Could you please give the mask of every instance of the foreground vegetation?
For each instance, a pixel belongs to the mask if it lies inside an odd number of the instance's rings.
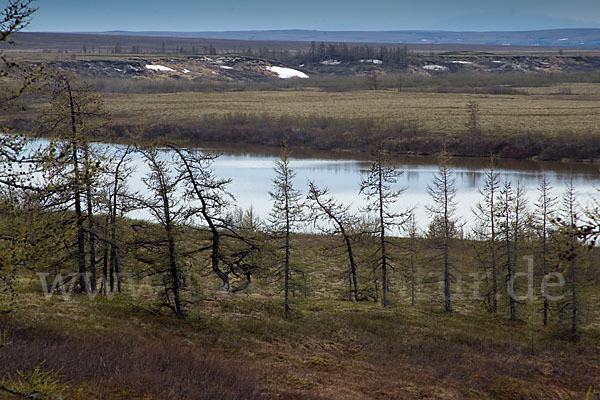
[[[390,307],[383,309],[375,303],[345,301],[333,293],[343,293],[342,287],[332,287],[344,269],[321,251],[327,240],[318,236],[295,237],[300,261],[307,269],[307,292],[293,296],[293,313],[286,318],[282,312],[283,300],[268,279],[259,279],[243,294],[223,294],[209,272],[202,273],[202,289],[190,306],[186,320],[177,319],[172,313],[156,313],[157,287],[124,284],[124,293],[108,298],[73,294],[67,301],[58,293],[46,301],[38,276],[23,276],[19,281],[19,294],[14,313],[1,316],[1,326],[8,342],[0,351],[0,375],[16,377],[17,369],[29,377],[36,366],[54,373],[53,378],[63,386],[66,398],[274,398],[307,399],[332,398],[346,399],[365,398],[592,398],[600,384],[597,315],[587,323],[580,340],[575,343],[563,340],[559,319],[544,329],[537,309],[533,318],[524,313],[522,320],[514,322],[487,314],[475,300],[457,300],[455,314],[444,313],[439,302],[441,289],[438,284],[420,285],[416,305],[411,308],[406,282],[400,285],[401,271],[392,274],[393,287]],[[461,250],[460,271],[470,271],[468,245]]]

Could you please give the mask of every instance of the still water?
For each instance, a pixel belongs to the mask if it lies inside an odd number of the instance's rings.
[[[251,208],[265,221],[268,217],[272,204],[269,191],[273,191],[274,163],[278,158],[278,150],[253,146],[211,145],[200,147],[204,151],[221,154],[214,164],[217,177],[232,179],[229,190],[235,197],[235,205],[243,209]],[[359,192],[361,174],[369,168],[368,155],[320,152],[298,152],[291,153],[290,165],[296,174],[293,185],[306,195],[308,180],[314,181],[317,186],[328,189],[337,200],[350,205],[357,213],[366,204]],[[574,163],[558,163],[506,160],[497,160],[496,167],[502,181],[506,179],[516,184],[518,180],[525,188],[530,207],[537,201],[540,180],[545,173],[552,186],[552,194],[559,198],[564,192],[565,186],[572,179],[577,192],[577,196],[581,208],[592,206],[595,197],[600,198],[600,173],[597,165]],[[437,169],[435,158],[405,156],[393,158],[393,164],[404,174],[398,179],[397,188],[405,188],[396,205],[398,211],[414,208],[419,228],[425,230],[430,220],[426,207],[432,203],[427,190]],[[479,190],[483,183],[489,160],[472,158],[457,158],[452,161],[456,180],[456,191],[457,215],[468,230],[473,225],[473,209],[481,197]],[[143,191],[144,186],[141,179],[149,170],[137,155],[133,160],[137,168],[130,184],[136,189]],[[133,217],[147,217],[139,213]]]

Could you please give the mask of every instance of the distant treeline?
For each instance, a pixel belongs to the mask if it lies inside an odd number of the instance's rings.
[[[255,52],[250,47],[242,54],[250,56],[257,56],[295,65],[310,65],[322,63],[326,65],[329,63],[355,63],[360,62],[370,64],[383,65],[388,69],[403,69],[407,68],[413,55],[409,52],[406,46],[399,47],[397,46],[376,46],[363,44],[359,45],[349,45],[345,43],[327,43],[322,42],[317,44],[313,41],[307,51],[299,50],[292,52],[286,49],[280,50],[276,49],[262,48]]]
[[[371,64],[383,65],[388,69],[403,69],[407,68],[413,55],[406,46],[388,46],[367,44],[351,45],[344,43],[317,43],[312,41],[308,50],[281,48],[264,46],[257,49],[250,46],[246,48],[222,50],[218,49],[211,43],[201,46],[193,45],[189,46],[177,45],[173,48],[168,48],[165,42],[162,43],[158,52],[162,54],[201,55],[233,54],[270,59],[284,63],[297,65],[301,64],[308,65],[331,62],[348,63],[354,63],[361,62]],[[90,47],[83,45],[82,50],[83,54],[92,53],[109,52],[115,54],[139,54],[147,52],[156,53],[156,49],[144,49],[142,45],[123,46],[119,41],[110,50],[106,49]]]

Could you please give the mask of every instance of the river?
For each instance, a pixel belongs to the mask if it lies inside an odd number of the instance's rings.
[[[278,158],[278,149],[254,146],[209,144],[200,148],[205,151],[221,154],[214,164],[217,176],[233,180],[228,189],[235,197],[235,205],[243,209],[251,208],[264,220],[268,218],[272,203],[269,192],[273,190],[274,163]],[[290,157],[290,165],[296,174],[293,185],[306,195],[308,180],[313,180],[318,187],[327,187],[332,195],[341,202],[352,205],[353,210],[359,212],[366,202],[359,192],[361,174],[369,168],[369,159],[367,154],[352,154],[311,151],[294,151]],[[515,186],[518,180],[525,189],[531,210],[537,199],[540,180],[545,173],[551,184],[553,195],[559,198],[564,193],[566,184],[573,178],[579,204],[582,209],[593,205],[593,199],[599,194],[596,188],[600,187],[600,175],[597,165],[576,163],[541,162],[517,160],[497,160],[495,165],[501,181],[510,180]],[[433,175],[437,170],[436,159],[432,157],[398,156],[391,161],[402,173],[396,188],[406,188],[395,205],[399,212],[413,207],[420,230],[426,230],[430,219],[425,207],[432,202],[426,188],[431,184]],[[489,161],[481,158],[454,158],[452,163],[456,179],[456,215],[468,231],[474,224],[473,209],[481,197],[479,193]],[[149,171],[137,155],[134,159],[136,171],[131,182],[134,189],[143,190],[141,178]],[[139,212],[131,215],[135,217],[147,217]]]

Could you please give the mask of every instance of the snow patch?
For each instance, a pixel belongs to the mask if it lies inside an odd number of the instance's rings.
[[[309,78],[309,76],[302,72],[290,68],[273,66],[268,66],[265,68],[269,71],[276,73],[281,79],[298,78]]]
[[[383,61],[378,59],[364,59],[359,61],[362,63],[370,63],[378,65],[383,64]]]
[[[320,64],[325,65],[340,65],[341,63],[342,62],[334,59],[330,59],[332,60],[326,60],[321,62]]]
[[[187,69],[183,69],[182,73],[183,72],[185,74],[191,73],[191,71]]]
[[[462,64],[464,65],[473,64],[473,62],[467,61],[463,61],[459,60],[457,61],[452,61],[453,64]]]
[[[161,65],[146,65],[145,67],[150,70],[160,71],[165,72],[176,72],[175,70],[165,66]]]
[[[568,38],[563,38],[559,39],[559,41],[566,41],[570,39]]]
[[[444,71],[448,70],[448,68],[444,66],[436,65],[426,65],[422,67],[422,68],[429,71]]]
[[[234,68],[232,67],[223,65],[219,67],[226,70],[231,70]]]

